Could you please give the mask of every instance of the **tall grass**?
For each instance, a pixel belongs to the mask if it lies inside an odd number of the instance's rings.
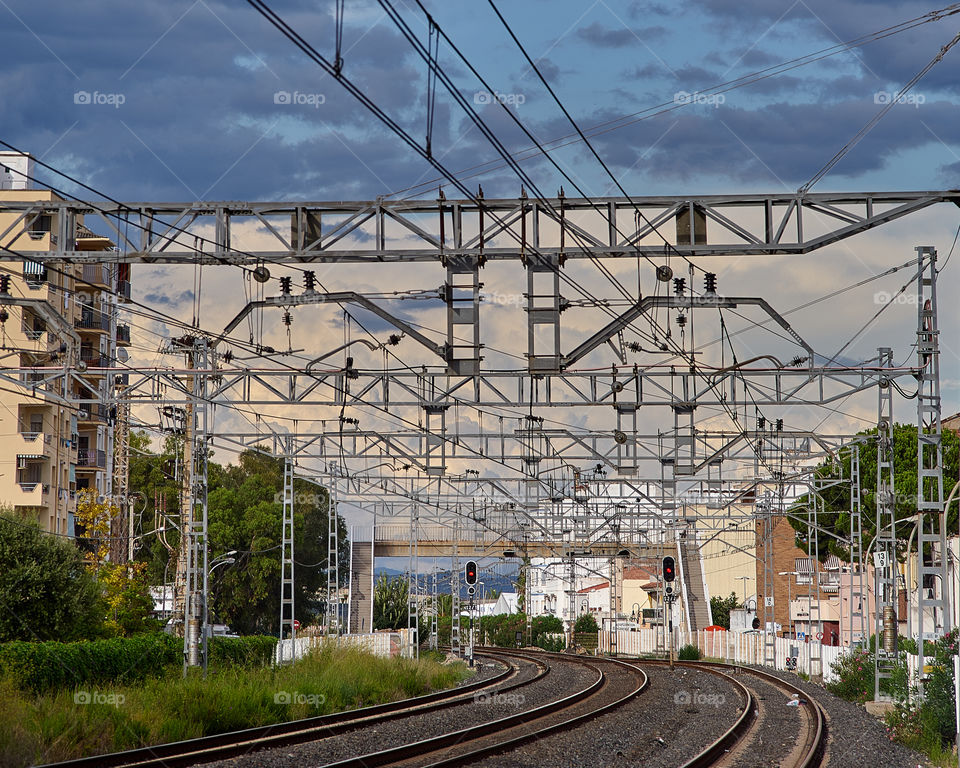
[[[454,685],[468,674],[463,664],[444,665],[432,660],[384,659],[356,650],[327,645],[296,664],[277,669],[229,667],[206,678],[194,674],[183,680],[179,669],[171,669],[165,676],[133,685],[58,691],[35,695],[18,689],[11,680],[0,680],[0,700],[4,701],[0,718],[0,766],[11,768],[133,748],[318,715],[405,698]]]

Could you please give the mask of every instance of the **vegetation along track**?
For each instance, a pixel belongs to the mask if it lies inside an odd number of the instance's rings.
[[[119,752],[98,755],[49,764],[42,768],[172,768],[222,760],[260,750],[280,747],[333,736],[360,728],[429,712],[474,700],[479,695],[499,695],[541,679],[549,672],[549,666],[535,658],[522,657],[528,667],[532,666],[537,671],[532,675],[524,676],[514,654],[491,651],[477,656],[501,662],[505,668],[492,676],[450,689],[388,703],[308,718]]]
[[[682,768],[704,768],[708,766],[722,766],[726,768],[751,768],[764,765],[776,765],[789,768],[815,768],[823,762],[827,738],[826,720],[822,707],[799,688],[780,678],[757,669],[717,662],[698,662],[676,661],[675,666],[699,669],[722,676],[740,692],[746,704],[735,722],[717,739],[701,752],[684,764]],[[782,701],[769,697],[772,687],[786,694]],[[794,707],[786,703],[795,697],[804,703]],[[667,665],[667,662],[643,660],[641,664]],[[798,719],[800,723],[796,738],[792,738]],[[772,755],[769,751],[780,749],[781,754]]]

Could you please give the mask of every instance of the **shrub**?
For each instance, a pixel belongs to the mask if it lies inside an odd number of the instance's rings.
[[[875,681],[874,675],[875,671],[874,654],[866,649],[858,648],[838,658],[831,666],[832,670],[836,676],[835,680],[826,684],[827,691],[846,700],[861,703],[873,700]]]
[[[584,613],[579,616],[576,621],[574,627],[574,632],[577,633],[598,632],[599,628],[595,618],[591,613]]]
[[[0,645],[0,674],[7,677],[18,687],[36,692],[68,688],[94,683],[124,683],[162,675],[167,666],[181,662],[182,656],[182,640],[161,633],[135,635],[131,637],[71,643],[49,642],[32,643],[16,641]]]
[[[210,664],[220,666],[234,666],[238,667],[263,666],[272,663],[276,645],[278,641],[276,637],[262,636],[247,636],[238,638],[218,637],[210,638],[209,645]]]
[[[691,644],[687,644],[678,649],[678,659],[683,661],[684,660],[688,661],[692,660],[695,661],[701,658],[700,649],[695,645]]]

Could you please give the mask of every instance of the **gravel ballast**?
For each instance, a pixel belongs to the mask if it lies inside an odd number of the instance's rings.
[[[480,691],[465,703],[426,713],[413,715],[392,721],[371,725],[361,729],[322,740],[275,749],[262,750],[241,757],[207,764],[211,766],[238,768],[269,768],[293,765],[319,766],[400,745],[429,738],[514,714],[524,709],[541,705],[573,693],[590,685],[596,677],[595,673],[581,665],[550,660],[551,672],[543,678],[511,690],[502,696],[493,696]],[[536,676],[538,669],[534,662],[518,661],[521,668],[519,680],[530,680]]]
[[[485,768],[523,768],[541,766],[607,768],[642,765],[646,768],[673,768],[698,754],[733,724],[742,710],[743,702],[733,685],[706,671],[678,668],[672,672],[666,667],[641,664],[637,664],[649,675],[650,685],[644,692],[617,709],[564,732],[545,737],[509,753],[496,755],[476,764]]]

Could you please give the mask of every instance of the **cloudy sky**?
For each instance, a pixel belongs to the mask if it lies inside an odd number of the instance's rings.
[[[171,0],[155,3],[0,0],[0,137],[117,199],[133,201],[252,200],[360,200],[390,195],[434,197],[438,175],[336,83],[242,0]],[[594,147],[631,195],[794,191],[817,173],[960,29],[960,15],[946,16],[836,54],[838,44],[899,27],[940,7],[932,3],[835,0],[688,0],[674,3],[537,0],[498,2],[500,11],[580,127],[594,134]],[[511,152],[531,146],[497,101],[501,101],[540,142],[554,142],[554,157],[589,195],[616,194],[610,179],[581,143],[568,140],[573,130],[487,3],[422,0],[437,24],[489,84],[484,86],[445,41],[439,45],[439,63]],[[952,50],[815,186],[815,191],[945,189],[960,187],[960,50]],[[945,259],[960,221],[954,206],[944,205],[807,258],[733,261],[717,265],[730,294],[762,295],[783,312],[911,259],[914,245],[935,245]],[[343,72],[418,142],[426,136],[428,103],[426,66],[377,2],[347,0],[342,37]],[[472,188],[482,183],[486,196],[517,196],[521,184],[442,87],[437,87],[432,134],[433,151]],[[875,291],[896,291],[906,279],[903,273],[790,317],[799,332],[825,354],[834,352],[876,312]],[[187,320],[193,310],[193,277],[153,266],[134,272],[135,296]],[[904,305],[884,314],[845,353],[845,360],[867,360],[879,345],[894,346],[898,362],[910,357],[916,308]],[[277,0],[271,6],[326,58],[334,59],[334,3]],[[956,306],[944,302],[944,411],[960,411]],[[242,305],[236,276],[207,283],[209,328],[221,327]],[[567,184],[550,164],[534,153],[522,165],[545,195]],[[391,3],[425,46],[429,38],[425,14],[413,1]],[[332,272],[327,285],[384,291],[383,277]],[[440,269],[391,276],[391,287],[436,287],[444,278]],[[310,319],[325,335],[321,350],[341,341],[342,314]],[[509,293],[525,282],[519,270],[485,275],[491,289]],[[875,400],[868,398],[840,428],[862,428],[875,418]],[[487,343],[509,345],[513,319],[491,322]],[[956,293],[959,256],[942,274],[941,292]],[[151,361],[156,338],[140,341],[139,362]],[[420,321],[441,328],[436,307],[418,312]],[[76,194],[71,184],[45,171],[42,177]],[[802,57],[813,62],[784,70],[776,67]],[[747,84],[718,92],[713,87],[735,81]],[[601,280],[583,274],[584,282],[600,291]],[[909,402],[897,416],[913,419]]]

